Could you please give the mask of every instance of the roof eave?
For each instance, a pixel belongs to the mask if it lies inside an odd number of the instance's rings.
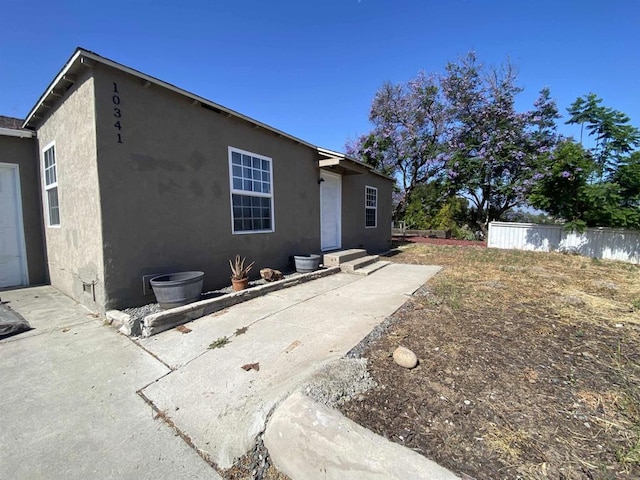
[[[16,137],[21,138],[31,138],[34,136],[34,132],[30,130],[18,129],[12,129],[8,128],[0,127],[0,136]]]
[[[391,177],[377,171],[374,168],[367,164],[343,153],[319,147],[317,147],[318,153],[323,156],[330,160],[333,159],[337,160],[339,164],[342,160],[348,162],[352,164],[357,168],[352,169],[354,170],[365,169],[371,173],[394,182],[395,182],[395,179]],[[324,165],[329,166],[330,164],[329,162],[325,162]],[[321,167],[323,163],[320,163]]]
[[[78,47],[75,52],[65,64],[58,74],[45,90],[27,116],[24,121],[22,126],[24,129],[29,128],[29,124],[35,116],[37,111],[42,107],[47,98],[51,96],[52,93],[62,80],[69,70],[79,57],[83,54],[84,50]]]
[[[27,128],[38,110],[42,108],[47,98],[51,96],[65,76],[78,60],[86,58],[134,76],[152,84],[154,84],[184,96],[192,100],[213,108],[228,115],[242,120],[271,132],[279,136],[287,138],[295,142],[316,150],[316,146],[296,137],[230,109],[180,88],[151,76],[101,56],[83,48],[78,48],[40,98],[39,100],[29,113],[23,124],[23,128]]]

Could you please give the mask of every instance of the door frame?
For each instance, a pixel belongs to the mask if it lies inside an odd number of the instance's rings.
[[[342,196],[342,177],[341,175],[323,170],[320,170],[320,238],[321,250],[324,251],[339,249],[342,247],[342,230],[341,226]],[[338,188],[337,191],[337,211],[333,213],[337,216],[337,245],[326,247],[323,243],[323,220],[322,222],[324,212],[323,207],[323,190],[324,177],[331,178],[337,181]]]
[[[21,257],[21,265],[22,283],[16,286],[29,286],[28,265],[28,261],[26,252],[25,229],[24,231],[23,210],[20,183],[20,173],[18,164],[0,162],[0,167],[8,168],[13,170],[14,182],[15,182],[16,202],[15,206],[17,210],[17,227],[19,231],[18,233],[19,253]]]

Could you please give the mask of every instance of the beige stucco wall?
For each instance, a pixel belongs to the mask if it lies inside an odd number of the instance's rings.
[[[94,82],[89,68],[78,72],[77,81],[54,106],[37,129],[39,152],[40,174],[42,179],[42,150],[55,141],[60,212],[60,227],[44,226],[47,248],[47,258],[51,284],[73,298],[96,310],[101,310],[104,303],[104,277],[100,202],[97,169],[94,97]],[[93,301],[93,291],[84,292],[83,285],[94,283],[96,302]]]
[[[20,186],[26,255],[29,284],[34,285],[46,283],[48,281],[44,255],[44,240],[42,224],[42,217],[37,142],[32,138],[19,138],[0,135],[0,163],[5,163],[18,165],[20,180]]]
[[[95,86],[100,188],[102,195],[102,209],[107,306],[116,308],[152,302],[154,297],[142,295],[142,275],[184,270],[204,270],[206,291],[230,284],[228,260],[239,254],[256,263],[252,273],[255,277],[263,267],[286,268],[292,255],[320,251],[319,195],[317,155],[313,149],[236,119],[192,104],[188,98],[153,85],[145,87],[140,79],[99,64],[96,68]],[[275,233],[232,234],[228,155],[229,146],[273,158],[273,176]],[[117,85],[118,98],[114,100],[114,81]],[[119,108],[121,117],[115,118],[115,108]],[[114,127],[119,119],[121,129]],[[118,132],[123,143],[118,143]]]
[[[391,199],[393,183],[389,180],[372,173],[348,175],[342,175],[342,248],[364,248],[370,253],[382,252],[391,249],[391,234],[392,204]],[[365,228],[365,186],[376,187],[378,192],[377,228]]]

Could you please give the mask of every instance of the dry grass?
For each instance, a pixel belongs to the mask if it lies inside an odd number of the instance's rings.
[[[595,260],[572,255],[412,244],[399,246],[392,261],[443,266],[443,271],[427,285],[428,293],[414,298],[396,316],[396,321],[386,337],[370,345],[367,353],[372,375],[382,387],[367,394],[367,402],[355,402],[342,408],[346,414],[371,429],[428,456],[455,471],[479,478],[640,478],[640,267],[628,264]],[[421,360],[420,368],[406,372],[393,364],[388,355],[399,344],[413,349]]]

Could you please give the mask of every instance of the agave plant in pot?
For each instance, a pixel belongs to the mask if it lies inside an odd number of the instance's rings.
[[[245,266],[246,258],[242,258],[237,254],[233,263],[230,259],[229,264],[231,269],[232,275],[231,274],[232,287],[234,291],[239,291],[248,288],[249,279],[248,278],[248,273],[251,269],[255,262],[251,262],[249,265]]]

